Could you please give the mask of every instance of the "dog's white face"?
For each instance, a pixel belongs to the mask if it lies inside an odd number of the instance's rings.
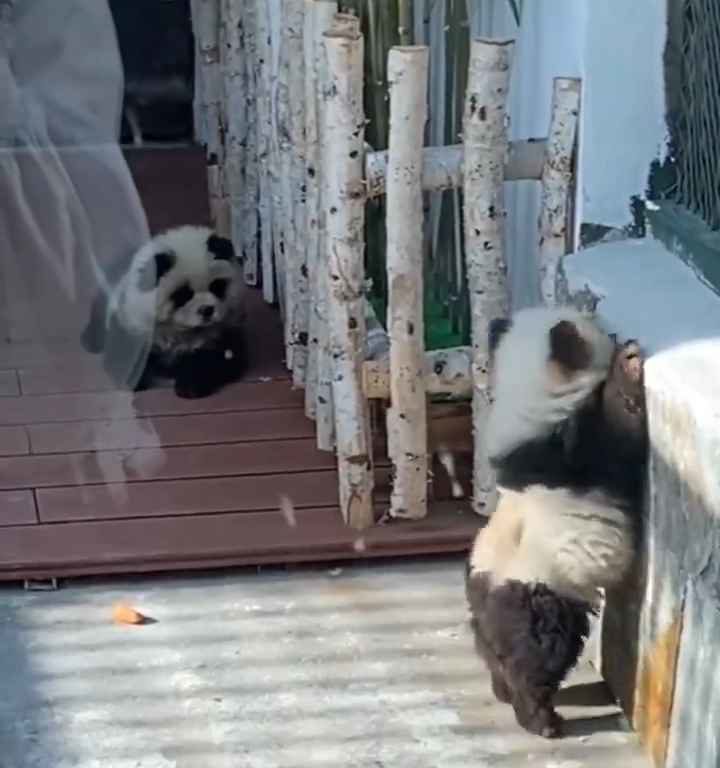
[[[126,323],[140,331],[145,331],[158,326],[183,330],[208,328],[225,322],[230,314],[238,312],[243,284],[239,261],[229,240],[220,237],[205,227],[181,227],[154,237],[134,257],[125,288],[123,313]]]
[[[578,411],[593,391],[608,375],[615,343],[595,320],[567,307],[553,308],[538,307],[519,311],[514,315],[509,329],[499,342],[493,363],[494,402],[491,408],[486,429],[486,444],[490,456],[500,456],[524,442],[542,436]]]

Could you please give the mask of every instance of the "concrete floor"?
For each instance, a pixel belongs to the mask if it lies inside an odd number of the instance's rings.
[[[493,701],[485,669],[475,656],[466,620],[461,560],[349,566],[338,570],[310,569],[71,583],[54,593],[26,593],[17,587],[0,590],[0,766],[6,768],[347,768],[455,768],[495,766],[648,768],[632,734],[626,731],[615,707],[604,704],[605,691],[586,662],[572,680],[577,685],[559,695],[577,703],[560,709],[572,722],[573,735],[555,743],[529,736],[517,728],[510,709]],[[127,600],[157,621],[137,628],[112,624],[111,611],[118,600]]]

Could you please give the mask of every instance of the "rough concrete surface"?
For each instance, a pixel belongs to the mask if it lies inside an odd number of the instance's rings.
[[[31,593],[12,586],[0,590],[0,767],[7,768],[348,768],[448,768],[498,766],[648,768],[646,760],[586,661],[576,673],[569,689],[561,692],[561,712],[572,721],[573,735],[555,743],[527,735],[516,726],[510,708],[492,700],[487,673],[475,655],[467,623],[462,561],[454,559],[347,566],[340,569],[302,569],[70,583],[55,593]],[[112,608],[119,601],[127,601],[157,621],[143,626],[120,626],[112,623]]]

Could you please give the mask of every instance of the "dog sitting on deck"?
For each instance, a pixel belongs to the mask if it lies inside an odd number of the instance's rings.
[[[103,353],[105,367],[118,384],[137,390],[147,389],[157,378],[172,378],[177,395],[186,399],[208,396],[242,375],[246,358],[244,348],[244,282],[241,265],[231,242],[205,227],[183,226],[157,235],[136,252],[128,267],[106,276],[110,284],[100,292],[93,303],[89,321],[81,339],[85,349],[96,354]],[[119,381],[116,360],[127,360],[127,350],[140,348],[145,343],[150,349],[137,369]]]

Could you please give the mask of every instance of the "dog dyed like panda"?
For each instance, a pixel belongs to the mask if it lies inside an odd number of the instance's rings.
[[[494,400],[488,420],[486,437],[490,461],[497,474],[499,501],[486,526],[478,533],[469,557],[466,582],[476,646],[489,668],[495,697],[512,705],[519,724],[532,733],[552,738],[561,734],[562,720],[553,707],[553,697],[582,652],[589,630],[589,616],[597,610],[598,590],[619,584],[626,575],[635,556],[647,450],[646,423],[641,351],[634,341],[619,345],[589,318],[570,309],[538,309],[519,311],[505,327],[496,324],[491,335]]]
[[[205,397],[242,375],[245,358],[243,324],[245,313],[243,300],[244,284],[241,267],[231,242],[205,227],[182,226],[155,236],[135,253],[130,262],[107,276],[109,284],[95,299],[82,341],[88,352],[104,354],[105,367],[118,384],[137,390],[147,389],[158,378],[172,378],[177,396],[188,398]],[[137,355],[144,345],[147,354]]]

